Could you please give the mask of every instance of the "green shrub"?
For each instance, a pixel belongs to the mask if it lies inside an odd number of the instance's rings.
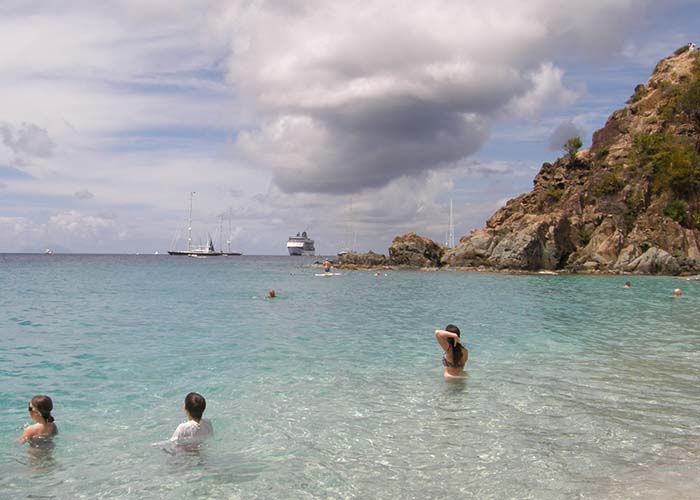
[[[689,50],[689,46],[687,44],[680,47],[674,51],[674,55],[676,55],[677,56],[686,52]]]
[[[545,192],[545,194],[548,200],[556,202],[560,200],[564,192],[564,189],[561,189],[553,187],[549,187]]]
[[[595,184],[593,188],[593,194],[597,196],[608,196],[613,195],[621,191],[624,186],[624,182],[619,175],[613,172],[606,172]]]
[[[687,225],[688,221],[688,205],[685,201],[675,198],[674,197],[667,205],[664,210],[664,215],[676,221],[682,225]]]
[[[634,92],[634,93],[627,102],[630,103],[635,103],[642,99],[642,98],[646,96],[647,92],[647,91],[646,87],[642,84],[640,84],[635,87]]]
[[[632,227],[640,212],[642,212],[644,208],[644,197],[640,192],[636,192],[626,197],[625,202],[625,209],[623,215],[624,220],[628,231],[632,229]]]
[[[581,226],[578,230],[578,236],[580,243],[581,246],[584,247],[590,242],[591,235],[586,226]]]
[[[576,158],[576,154],[583,145],[581,138],[577,136],[567,140],[563,148],[567,153],[571,161],[572,161]]]
[[[700,125],[700,80],[696,79],[685,86],[677,99],[676,107],[676,111],[685,113],[697,126]]]

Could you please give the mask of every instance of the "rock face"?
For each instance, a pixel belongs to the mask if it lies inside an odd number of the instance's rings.
[[[339,257],[339,264],[346,267],[375,267],[387,265],[389,264],[387,258],[383,255],[370,251],[366,253],[360,253],[350,252]]]
[[[401,236],[397,236],[393,241],[389,251],[389,260],[392,265],[416,267],[437,267],[441,265],[441,261],[444,253],[444,248],[431,240],[417,235],[411,232]]]
[[[700,272],[700,77],[700,52],[686,52],[660,61],[647,85],[638,85],[627,107],[612,114],[603,128],[594,134],[591,149],[543,165],[535,179],[533,190],[510,201],[487,221],[486,227],[460,239],[460,243],[442,255],[442,263],[452,266],[485,266],[498,269],[536,270],[556,270],[676,274]]]
[[[371,251],[367,253],[349,253],[341,256],[338,263],[345,267],[369,267],[392,266],[423,267],[440,267],[445,248],[430,240],[412,233],[408,233],[402,236],[395,237],[389,250],[389,258]]]

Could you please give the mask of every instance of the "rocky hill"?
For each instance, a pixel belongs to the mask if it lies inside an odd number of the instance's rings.
[[[553,163],[545,163],[534,180],[533,190],[510,201],[487,221],[486,227],[461,238],[458,246],[443,253],[442,263],[454,267],[479,267],[520,270],[555,270],[676,274],[700,272],[700,53],[679,50],[677,54],[659,62],[646,86],[638,84],[626,107],[613,113],[604,127],[595,132],[590,150],[568,154]]]

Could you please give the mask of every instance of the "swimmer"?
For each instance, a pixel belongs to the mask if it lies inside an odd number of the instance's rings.
[[[210,420],[202,417],[206,407],[206,401],[204,397],[197,393],[192,392],[186,395],[183,409],[188,421],[179,425],[171,436],[170,441],[185,448],[196,447],[213,433],[213,427]]]
[[[380,277],[381,275],[382,274],[378,271],[376,271],[375,274],[376,277]]]
[[[460,329],[454,325],[450,324],[443,330],[435,330],[435,336],[438,342],[444,351],[442,359],[442,363],[444,367],[444,372],[443,374],[446,379],[463,376],[464,367],[468,359],[468,350],[460,341]]]
[[[28,407],[29,415],[36,423],[32,425],[26,426],[21,437],[17,439],[17,442],[22,443],[28,442],[32,445],[37,443],[38,440],[49,438],[57,434],[58,430],[51,412],[53,408],[53,404],[51,398],[45,395],[37,395],[29,402]]]
[[[274,289],[270,289],[267,294],[266,298],[271,299],[276,297],[276,293]]]
[[[327,259],[325,259],[323,263],[324,273],[329,273],[331,269],[331,262]]]
[[[676,288],[673,293],[673,298],[677,298],[682,296],[682,293],[680,288]]]
[[[631,288],[631,283],[630,281],[626,281],[624,285],[624,288]]]

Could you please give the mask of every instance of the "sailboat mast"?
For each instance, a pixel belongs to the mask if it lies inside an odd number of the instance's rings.
[[[196,193],[193,191],[191,192],[190,193],[190,206],[189,210],[188,231],[188,251],[191,251],[192,235],[192,213],[193,199],[193,195]]]
[[[455,244],[454,233],[453,210],[453,201],[454,200],[450,199],[450,209],[449,213],[448,232],[446,246],[450,248],[454,248]]]
[[[220,216],[220,220],[219,237],[219,243],[220,251],[223,252],[222,232],[223,230],[223,219],[224,215],[223,212]]]

